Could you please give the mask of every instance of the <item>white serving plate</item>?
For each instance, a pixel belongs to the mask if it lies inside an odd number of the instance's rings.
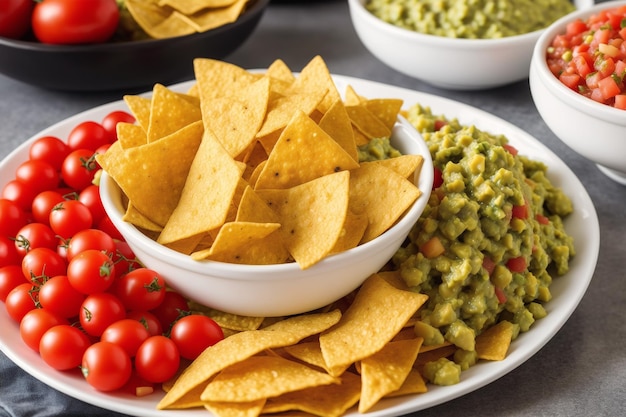
[[[476,390],[507,374],[530,358],[546,344],[564,324],[576,308],[584,295],[592,278],[598,257],[600,238],[598,219],[593,203],[580,181],[564,162],[537,140],[519,128],[491,114],[456,101],[402,88],[350,77],[335,75],[334,79],[340,92],[344,92],[347,85],[351,85],[357,93],[368,98],[399,98],[404,100],[405,108],[417,103],[430,107],[434,114],[442,114],[449,118],[457,117],[462,124],[473,124],[486,131],[506,135],[521,154],[544,163],[549,167],[548,177],[572,199],[575,211],[565,220],[565,228],[574,239],[577,252],[570,265],[570,270],[566,275],[556,278],[551,287],[553,299],[545,305],[548,315],[535,323],[529,332],[520,335],[512,344],[507,359],[497,362],[481,362],[463,373],[460,384],[443,387],[430,385],[427,393],[382,400],[367,416],[372,417],[390,417],[421,410],[438,405]],[[157,411],[155,407],[162,395],[159,391],[144,398],[122,393],[104,393],[96,391],[87,384],[79,372],[61,373],[47,366],[35,352],[27,348],[20,338],[19,326],[10,319],[4,308],[0,308],[0,322],[3,326],[0,335],[0,349],[16,364],[34,377],[53,388],[79,400],[109,410],[136,416],[192,417],[208,415],[205,409]],[[51,134],[65,139],[73,126],[84,120],[100,120],[112,110],[127,109],[122,100],[91,109],[62,121],[44,130],[23,143],[0,163],[0,177],[5,181],[13,178],[16,167],[28,157],[28,147],[38,137]],[[191,81],[171,87],[184,92],[191,86]],[[345,416],[360,416],[354,407]]]

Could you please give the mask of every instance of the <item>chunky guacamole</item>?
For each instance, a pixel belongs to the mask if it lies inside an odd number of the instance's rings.
[[[517,153],[504,136],[491,134],[472,126],[463,126],[457,120],[433,115],[430,109],[416,104],[407,113],[408,119],[422,134],[430,150],[436,171],[440,173],[425,211],[411,232],[407,241],[391,260],[410,288],[428,295],[429,299],[421,311],[421,324],[414,329],[423,337],[425,346],[450,342],[461,349],[454,359],[463,370],[475,363],[475,337],[499,321],[506,320],[515,325],[514,335],[527,331],[534,321],[547,315],[543,304],[551,299],[550,286],[554,277],[567,272],[570,258],[575,255],[573,240],[564,229],[562,219],[574,210],[569,198],[546,177],[547,168],[543,163],[531,160]]]
[[[408,29],[427,34],[456,38],[477,38],[482,39],[499,38],[527,33],[544,28],[560,17],[574,10],[574,5],[568,0],[367,0],[365,5],[370,12],[386,22]]]

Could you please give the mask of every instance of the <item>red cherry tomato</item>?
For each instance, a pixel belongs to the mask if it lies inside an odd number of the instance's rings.
[[[190,311],[186,298],[179,293],[174,291],[167,291],[161,304],[157,308],[150,310],[159,320],[163,329],[168,331],[176,320],[186,313]]]
[[[44,333],[40,340],[39,351],[40,355],[44,362],[53,368],[62,371],[76,368],[81,365],[84,353],[91,343],[88,337],[83,331],[76,327],[66,324],[63,324],[52,327]]]
[[[72,237],[82,230],[91,228],[93,222],[93,218],[91,212],[88,207],[76,200],[66,200],[53,207],[49,217],[49,223],[52,230],[61,237],[67,239]]]
[[[123,304],[113,295],[109,293],[95,293],[87,296],[82,305],[79,314],[79,320],[82,327],[89,335],[99,337],[108,326],[117,321],[125,318],[125,312]]]
[[[137,351],[135,359],[135,367],[139,376],[150,382],[159,383],[167,380],[174,376],[179,367],[180,361],[180,355],[176,344],[170,339],[161,335],[151,336],[142,343]]]
[[[117,140],[116,125],[121,122],[135,124],[135,117],[129,113],[124,111],[113,111],[105,116],[101,123],[104,128]]]
[[[89,250],[97,250],[105,253],[111,257],[116,253],[117,249],[116,242],[109,235],[102,231],[97,229],[84,229],[75,234],[70,240],[67,247],[67,258],[70,262],[74,257],[82,252]]]
[[[37,191],[25,183],[16,179],[7,182],[2,190],[1,198],[14,202],[21,210],[25,211],[29,210],[36,195]]]
[[[54,206],[66,200],[62,194],[56,191],[50,190],[46,190],[36,195],[32,202],[31,210],[34,220],[39,223],[49,225],[49,216]]]
[[[46,162],[53,166],[56,170],[60,170],[63,161],[70,151],[70,149],[67,143],[56,137],[52,136],[43,136],[34,141],[29,149],[29,158],[32,160],[41,160]]]
[[[36,301],[38,298],[38,294],[36,289],[31,283],[24,283],[18,285],[10,291],[5,300],[5,307],[8,314],[15,322],[19,323],[28,311],[30,311],[36,308]]]
[[[102,334],[100,340],[117,344],[124,348],[130,357],[134,357],[139,347],[150,335],[148,329],[139,321],[131,319],[123,319],[113,323],[106,328]]]
[[[39,346],[41,338],[45,332],[54,326],[64,324],[69,324],[65,319],[43,308],[35,308],[26,313],[20,322],[20,334],[25,344],[35,351],[39,352]]]
[[[92,294],[104,292],[112,285],[115,278],[115,267],[109,255],[99,250],[94,249],[90,249],[79,253],[71,258],[67,267],[67,275],[70,283],[75,289],[84,294]]]
[[[160,335],[164,332],[160,322],[156,316],[152,312],[135,310],[127,313],[126,317],[140,322],[141,324],[145,326],[151,336]]]
[[[60,179],[58,171],[48,162],[41,160],[27,160],[18,166],[15,173],[16,179],[24,183],[37,194],[43,191],[53,189],[58,187]]]
[[[106,42],[115,32],[119,19],[119,10],[115,0],[84,0],[80,1],[70,0],[46,0],[36,4],[32,16],[32,27],[35,35],[40,42],[54,44],[78,44]]]
[[[0,267],[17,264],[21,263],[21,256],[18,252],[13,239],[2,235],[0,235]]]
[[[88,186],[92,184],[95,174],[99,168],[94,157],[94,152],[88,149],[78,149],[69,153],[67,157],[64,160],[61,169],[61,176],[66,185],[76,190],[81,191]]]
[[[0,301],[4,302],[9,292],[13,290],[16,286],[27,282],[24,278],[20,265],[8,265],[0,268]]]
[[[93,121],[84,121],[75,126],[69,133],[67,141],[68,145],[72,150],[83,149],[88,149],[94,152],[101,146],[112,143],[114,137],[100,124]]]
[[[170,333],[170,337],[176,345],[182,357],[191,360],[195,359],[207,348],[218,342],[224,338],[224,334],[222,329],[214,320],[207,316],[196,314],[192,314],[181,318],[173,325]]]
[[[84,376],[88,383],[96,389],[100,391],[111,391],[116,390],[124,386],[130,378],[132,373],[132,364],[130,358],[126,352],[121,346],[105,341],[101,341],[93,344],[88,347],[83,355],[81,368]]]
[[[59,275],[48,279],[40,288],[39,293],[39,302],[43,308],[61,317],[65,318],[78,317],[80,309],[86,297],[86,295],[78,291],[71,285],[67,276]]]
[[[27,280],[28,280],[36,285],[41,285],[47,278],[59,275],[65,275],[67,266],[65,260],[55,251],[51,249],[42,247],[30,250],[22,259],[22,271]]]
[[[26,34],[30,28],[32,11],[35,3],[31,0],[3,0],[0,9],[0,36],[16,39],[20,38]]]
[[[93,184],[89,185],[81,191],[77,199],[86,206],[88,207],[91,212],[93,220],[93,224],[96,225],[100,222],[105,215],[106,214],[102,203],[100,198],[100,194],[99,187]]]
[[[17,233],[15,239],[15,245],[18,252],[22,257],[30,250],[40,247],[44,247],[55,250],[57,245],[58,239],[53,230],[45,224],[39,223],[29,223],[21,228]]]
[[[8,199],[0,198],[0,234],[9,237],[14,237],[19,229],[28,222],[28,217],[25,210],[18,204],[14,201]]]
[[[166,290],[164,278],[155,271],[147,268],[141,268],[131,271],[117,279],[115,289],[115,293],[125,306],[127,310],[151,310],[159,306],[164,299]]]

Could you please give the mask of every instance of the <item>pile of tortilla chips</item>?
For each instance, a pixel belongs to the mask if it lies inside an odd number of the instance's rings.
[[[362,413],[374,410],[381,399],[428,392],[424,369],[425,365],[452,356],[458,348],[448,343],[425,346],[423,338],[417,336],[414,328],[419,316],[419,309],[425,302],[428,296],[409,291],[397,271],[377,273],[369,277],[356,293],[322,310],[292,317],[267,319],[229,315],[196,305],[192,307],[212,317],[227,330],[225,339],[208,348],[174,379],[164,384],[165,395],[157,405],[157,409],[176,409],[205,408],[218,417],[247,416],[285,412],[298,412],[327,417],[340,416],[354,406]],[[480,359],[501,360],[506,355],[511,339],[511,323],[501,322],[508,325],[498,325],[476,339]]]
[[[157,39],[187,35],[198,32],[204,32],[236,21],[244,10],[249,0],[125,0],[126,7],[137,24],[150,36]]]
[[[196,84],[186,93],[175,92],[159,84],[154,86],[151,97],[128,95],[123,98],[136,119],[136,124],[118,124],[118,141],[97,161],[121,188],[128,200],[125,220],[139,227],[160,243],[196,259],[245,264],[275,264],[295,261],[304,270],[330,254],[347,250],[377,237],[394,224],[421,194],[415,184],[423,159],[421,155],[404,155],[388,160],[359,163],[356,148],[373,138],[390,137],[403,101],[395,99],[366,99],[350,89],[342,99],[322,58],[318,56],[312,59],[297,76],[280,60],[275,61],[264,74],[250,72],[226,62],[209,59],[195,59]]]

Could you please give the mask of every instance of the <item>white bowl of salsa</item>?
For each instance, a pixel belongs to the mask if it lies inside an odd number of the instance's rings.
[[[540,36],[533,52],[529,79],[532,96],[539,113],[548,126],[561,140],[578,153],[596,163],[603,172],[616,181],[626,184],[626,68],[626,30],[621,29],[621,22],[626,20],[626,1],[613,1],[599,4],[589,9],[575,12],[555,22]],[[611,19],[613,24],[608,24]]]
[[[422,31],[421,16],[431,16],[432,12],[416,13],[416,5],[403,0],[376,2],[383,10],[383,18],[378,17],[367,9],[371,0],[348,0],[354,30],[366,48],[380,61],[399,72],[442,88],[458,90],[477,90],[502,86],[527,79],[533,48],[543,29],[528,28],[528,16],[517,19],[518,28],[514,23],[499,23],[494,11],[473,10],[485,2],[458,2],[442,13],[450,21],[445,24],[435,23],[445,17],[438,16],[432,17],[436,22],[427,26],[431,29],[435,26],[450,27],[455,34],[433,34]],[[464,20],[454,21],[457,9],[459,13],[467,13],[484,16],[496,27],[500,24],[502,33],[497,35],[482,25],[472,33],[459,33],[476,24],[479,19],[468,15]],[[580,10],[593,6],[592,0],[574,0],[574,6]],[[527,6],[544,7],[536,2],[525,2]],[[418,29],[408,28],[409,24],[418,25]],[[507,10],[512,16],[516,11]],[[469,19],[473,24],[465,23]],[[539,16],[535,21],[540,22]]]

